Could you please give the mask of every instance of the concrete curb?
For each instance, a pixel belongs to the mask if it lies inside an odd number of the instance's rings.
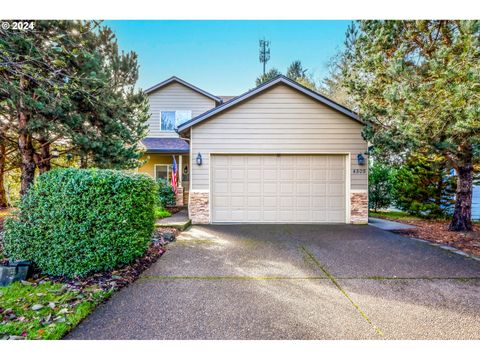
[[[410,240],[414,240],[420,242],[426,243],[431,246],[437,247],[443,250],[459,255],[478,261],[480,261],[480,257],[475,256],[464,252],[454,247],[437,243],[432,242],[430,241],[417,238],[401,236],[403,237]]]
[[[177,229],[181,231],[183,231],[187,229],[191,224],[191,220],[189,219],[187,220],[182,222],[178,222],[166,223],[168,222],[162,223],[158,223],[158,221],[155,225],[156,228],[169,227]]]

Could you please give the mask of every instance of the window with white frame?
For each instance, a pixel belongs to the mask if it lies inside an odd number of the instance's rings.
[[[155,170],[155,180],[160,179],[166,179],[168,183],[169,181],[170,183],[170,178],[172,169],[172,165],[170,164],[155,164],[154,168]]]
[[[162,131],[174,131],[176,127],[189,120],[192,118],[192,110],[177,110],[175,111],[160,111],[160,126]]]

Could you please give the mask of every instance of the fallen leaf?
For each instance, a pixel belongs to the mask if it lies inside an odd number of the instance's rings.
[[[34,311],[37,311],[43,308],[44,306],[41,304],[35,304],[30,308]]]

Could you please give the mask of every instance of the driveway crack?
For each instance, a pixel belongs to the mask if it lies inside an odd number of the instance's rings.
[[[310,251],[304,246],[300,246],[302,251],[315,265],[317,267],[322,271],[335,286],[349,301],[360,314],[370,325],[374,329],[376,333],[382,337],[384,337],[382,330],[374,324],[371,320],[355,301],[351,298],[338,282],[334,276],[328,272],[325,268],[314,255],[311,251]]]

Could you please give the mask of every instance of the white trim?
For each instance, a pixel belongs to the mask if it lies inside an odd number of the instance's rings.
[[[157,180],[157,174],[156,170],[157,166],[167,166],[167,182],[171,183],[170,182],[170,174],[172,166],[172,164],[154,164],[154,180]]]
[[[279,151],[271,152],[259,152],[251,153],[242,151],[244,152],[212,152],[208,153],[209,159],[209,169],[208,190],[195,190],[195,192],[209,192],[209,224],[250,224],[245,222],[230,222],[232,221],[224,222],[220,221],[212,222],[212,207],[213,205],[211,199],[213,191],[212,186],[213,156],[218,155],[273,155],[277,154],[282,155],[331,155],[344,156],[346,163],[345,170],[346,174],[345,179],[345,222],[292,222],[291,224],[345,224],[350,224],[350,212],[351,180],[351,152],[311,152],[313,151],[305,152],[277,152]],[[275,222],[255,222],[255,224],[279,224]],[[190,128],[190,132],[192,133],[192,128]],[[291,223],[285,222],[286,225]]]
[[[351,153],[348,153],[346,157],[346,165],[345,169],[346,173],[346,222],[348,225],[351,221],[351,160]]]
[[[149,88],[144,91],[147,94],[149,94],[175,81],[191,89],[192,90],[197,92],[221,104],[222,100],[222,99],[207,92],[175,76],[173,76]]]

